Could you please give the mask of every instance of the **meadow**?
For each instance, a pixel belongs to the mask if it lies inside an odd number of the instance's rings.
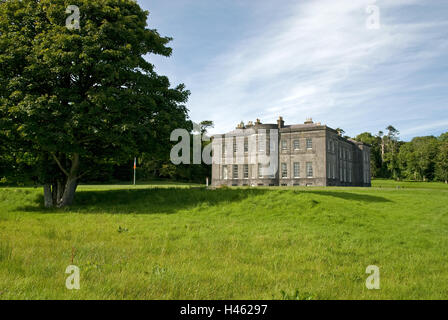
[[[301,299],[448,299],[448,186],[442,183],[396,182],[377,179],[372,188],[309,187],[229,188],[210,190],[198,185],[150,183],[136,186],[118,185],[79,186],[74,205],[68,209],[46,209],[42,207],[42,190],[38,188],[0,188],[0,299]],[[65,268],[72,263],[81,269],[80,290],[68,290],[65,286]],[[368,290],[365,285],[369,264],[380,267],[380,290]]]

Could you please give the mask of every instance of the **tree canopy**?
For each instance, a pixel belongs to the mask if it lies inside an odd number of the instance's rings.
[[[63,0],[7,0],[0,3],[0,133],[2,142],[1,149],[32,156],[34,163],[34,174],[44,186],[46,206],[63,206],[71,204],[79,179],[91,172],[93,168],[111,160],[124,161],[142,152],[161,153],[170,147],[169,136],[174,128],[191,128],[185,105],[189,93],[182,84],[172,88],[167,77],[158,75],[153,65],[144,58],[153,55],[171,56],[171,49],[167,45],[171,38],[159,36],[158,31],[146,28],[148,14],[133,0],[76,0],[80,13],[80,29],[66,28],[68,2]]]
[[[441,134],[438,138],[433,136],[416,137],[407,143],[399,140],[399,131],[392,126],[388,126],[386,135],[381,131],[376,135],[366,132],[362,133],[355,137],[355,140],[371,145],[371,170],[373,177],[398,179],[402,178],[420,181],[428,181],[435,180],[448,182],[448,133]]]

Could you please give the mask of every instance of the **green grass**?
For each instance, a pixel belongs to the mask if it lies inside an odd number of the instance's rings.
[[[372,180],[372,186],[379,188],[403,188],[426,189],[441,189],[448,190],[448,184],[440,182],[431,182],[409,181],[399,181],[382,179]]]
[[[304,299],[448,299],[448,186],[442,184],[405,182],[397,184],[389,181],[374,181],[375,188],[235,188],[212,190],[189,185],[81,186],[73,208],[62,210],[46,210],[41,207],[42,189],[22,188],[0,188],[0,299]],[[73,263],[81,269],[81,290],[65,289],[66,267],[71,264],[73,250]],[[365,286],[367,265],[378,265],[381,273],[381,290],[368,290]]]

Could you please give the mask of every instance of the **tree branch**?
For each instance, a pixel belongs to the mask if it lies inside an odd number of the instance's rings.
[[[68,178],[69,174],[63,167],[59,160],[55,155],[54,153],[51,153],[52,156],[55,161],[59,167]]]
[[[77,181],[78,180],[91,171],[88,170],[84,172],[76,177]]]

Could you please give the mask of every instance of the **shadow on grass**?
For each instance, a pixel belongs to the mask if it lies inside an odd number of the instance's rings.
[[[311,194],[334,197],[346,200],[368,202],[370,203],[375,202],[392,202],[392,201],[388,199],[383,197],[365,194],[360,194],[351,192],[339,191],[330,191],[317,190],[313,191],[306,191],[306,193]]]
[[[181,210],[192,208],[199,206],[213,206],[223,202],[236,202],[252,196],[256,196],[268,192],[268,190],[262,189],[226,189],[208,190],[204,188],[153,188],[149,189],[125,190],[106,190],[96,191],[84,190],[76,192],[74,205],[68,208],[60,209],[47,209],[43,207],[43,196],[37,197],[35,201],[36,206],[30,206],[20,207],[16,210],[25,211],[55,213],[63,212],[96,213],[127,214],[129,213],[144,214],[163,213],[168,214],[175,213]]]

